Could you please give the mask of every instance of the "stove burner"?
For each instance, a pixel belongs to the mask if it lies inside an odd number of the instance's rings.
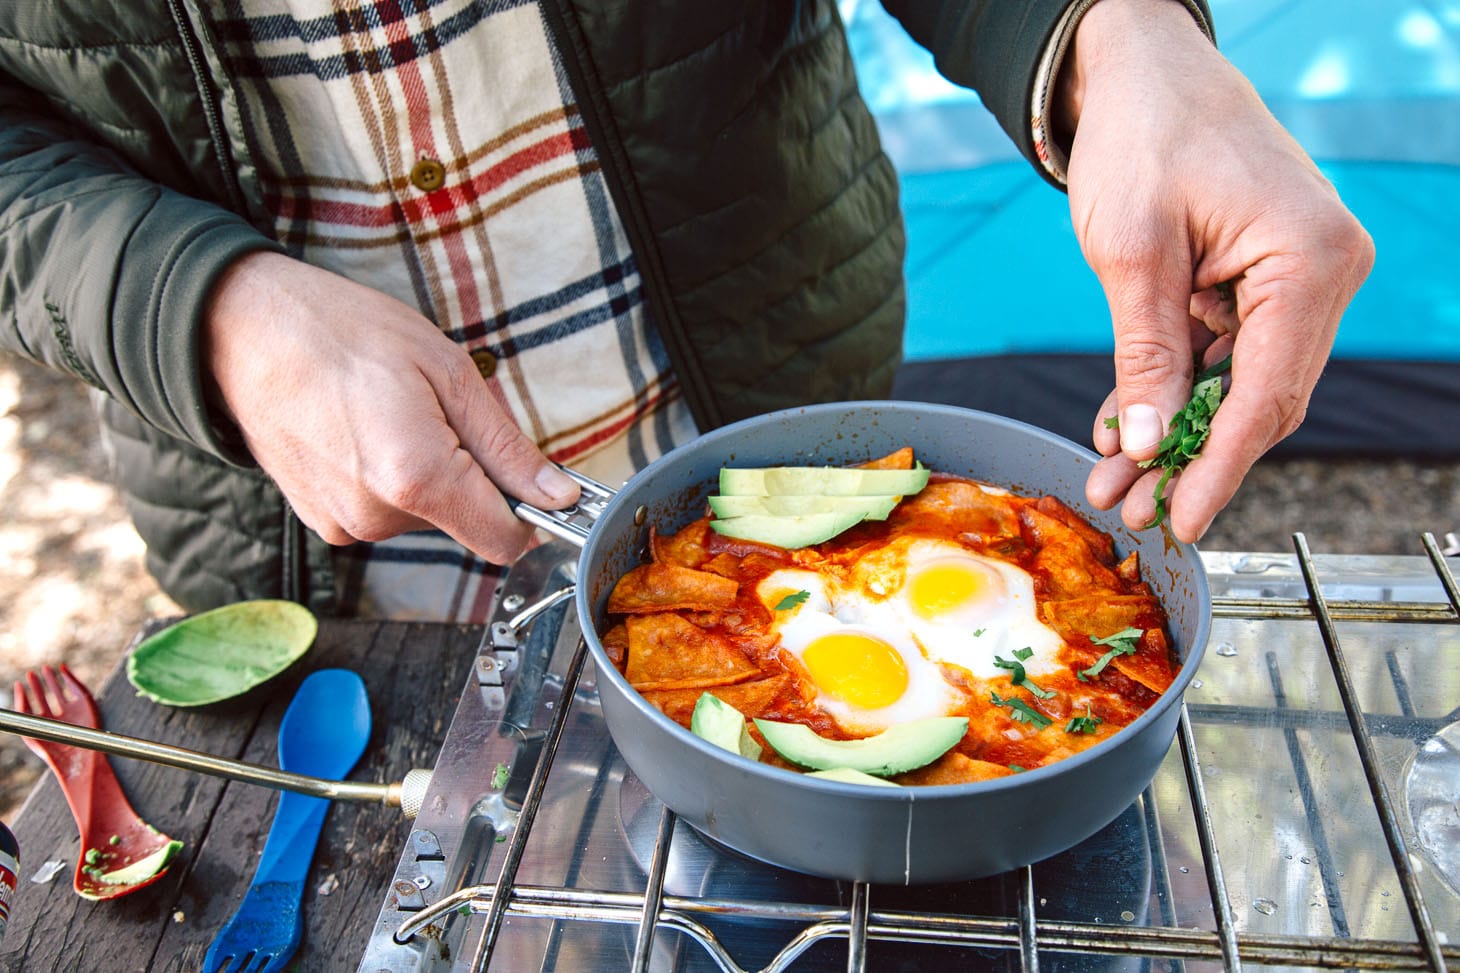
[[[1410,761],[1403,778],[1404,799],[1419,847],[1452,892],[1460,896],[1460,720],[1449,724],[1422,744]]]
[[[1150,921],[1153,863],[1142,804],[1139,800],[1107,827],[1073,849],[1032,866],[1039,918],[1138,925]],[[677,819],[665,871],[665,894],[689,897],[720,896],[850,907],[853,884],[783,869],[747,856]],[[930,912],[964,916],[1018,917],[1017,872],[967,882],[910,886],[876,885],[870,890],[871,909]],[[627,767],[617,779],[619,820],[626,847],[647,877],[664,806]],[[949,955],[945,947],[884,942],[869,945],[876,969],[913,970],[937,968]],[[1101,961],[1089,955],[1077,956],[1041,953],[1041,969],[1119,970],[1144,968],[1138,958],[1113,956]],[[734,928],[715,928],[743,964],[752,957],[739,955],[739,948],[753,953],[767,945],[767,924],[762,925],[738,937]],[[980,950],[991,968],[1016,967],[1018,957],[1002,951]],[[826,969],[845,969],[845,953],[828,948]],[[808,953],[809,970],[823,969]]]

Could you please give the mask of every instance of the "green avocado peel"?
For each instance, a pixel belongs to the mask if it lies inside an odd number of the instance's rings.
[[[140,695],[165,705],[184,707],[204,705],[237,696],[283,672],[310,648],[318,631],[318,621],[308,609],[287,600],[262,599],[236,603],[183,619],[143,640],[127,658],[126,675]]]

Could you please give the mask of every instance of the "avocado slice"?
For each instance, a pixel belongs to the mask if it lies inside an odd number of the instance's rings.
[[[816,494],[830,496],[904,495],[915,494],[926,485],[930,472],[920,464],[912,470],[886,470],[833,467],[784,467],[735,469],[721,468],[719,488],[720,495],[767,496],[808,495]]]
[[[752,760],[758,760],[763,749],[749,734],[744,715],[736,708],[708,692],[703,692],[697,701],[691,720],[691,731],[696,735],[719,747]]]
[[[710,522],[711,528],[721,535],[768,544],[787,549],[804,548],[830,539],[865,519],[859,511],[811,514],[798,516],[750,515],[725,519],[715,519]]]
[[[791,762],[818,770],[846,768],[877,776],[888,776],[924,766],[942,755],[964,738],[968,724],[967,717],[930,717],[893,726],[871,737],[842,741],[823,738],[803,724],[778,722],[759,719],[754,721],[764,739],[778,754]]]
[[[825,770],[810,771],[805,776],[841,782],[889,787],[899,787],[894,783],[850,768],[841,767]]]
[[[716,517],[727,519],[753,515],[786,516],[802,516],[821,513],[860,512],[864,519],[884,520],[900,500],[898,495],[829,496],[812,494],[807,495],[759,496],[738,495],[709,497],[709,504]]]

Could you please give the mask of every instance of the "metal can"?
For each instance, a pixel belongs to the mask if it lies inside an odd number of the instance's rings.
[[[19,861],[19,851],[18,844],[13,834],[4,823],[0,820],[0,941],[3,941],[11,906],[18,883]]]

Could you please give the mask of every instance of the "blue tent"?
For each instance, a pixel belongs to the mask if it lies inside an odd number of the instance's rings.
[[[1460,0],[1378,3],[1373,0],[1212,0],[1220,48],[1252,81],[1272,111],[1303,145],[1376,240],[1375,269],[1347,312],[1304,430],[1287,445],[1297,450],[1460,454],[1460,298],[1454,235],[1460,224]],[[863,87],[890,154],[899,167],[908,234],[908,360],[898,395],[988,408],[1025,418],[1083,441],[1111,377],[1109,315],[1098,283],[1079,253],[1063,195],[1049,188],[1018,154],[973,93],[946,82],[875,0],[842,0]]]

